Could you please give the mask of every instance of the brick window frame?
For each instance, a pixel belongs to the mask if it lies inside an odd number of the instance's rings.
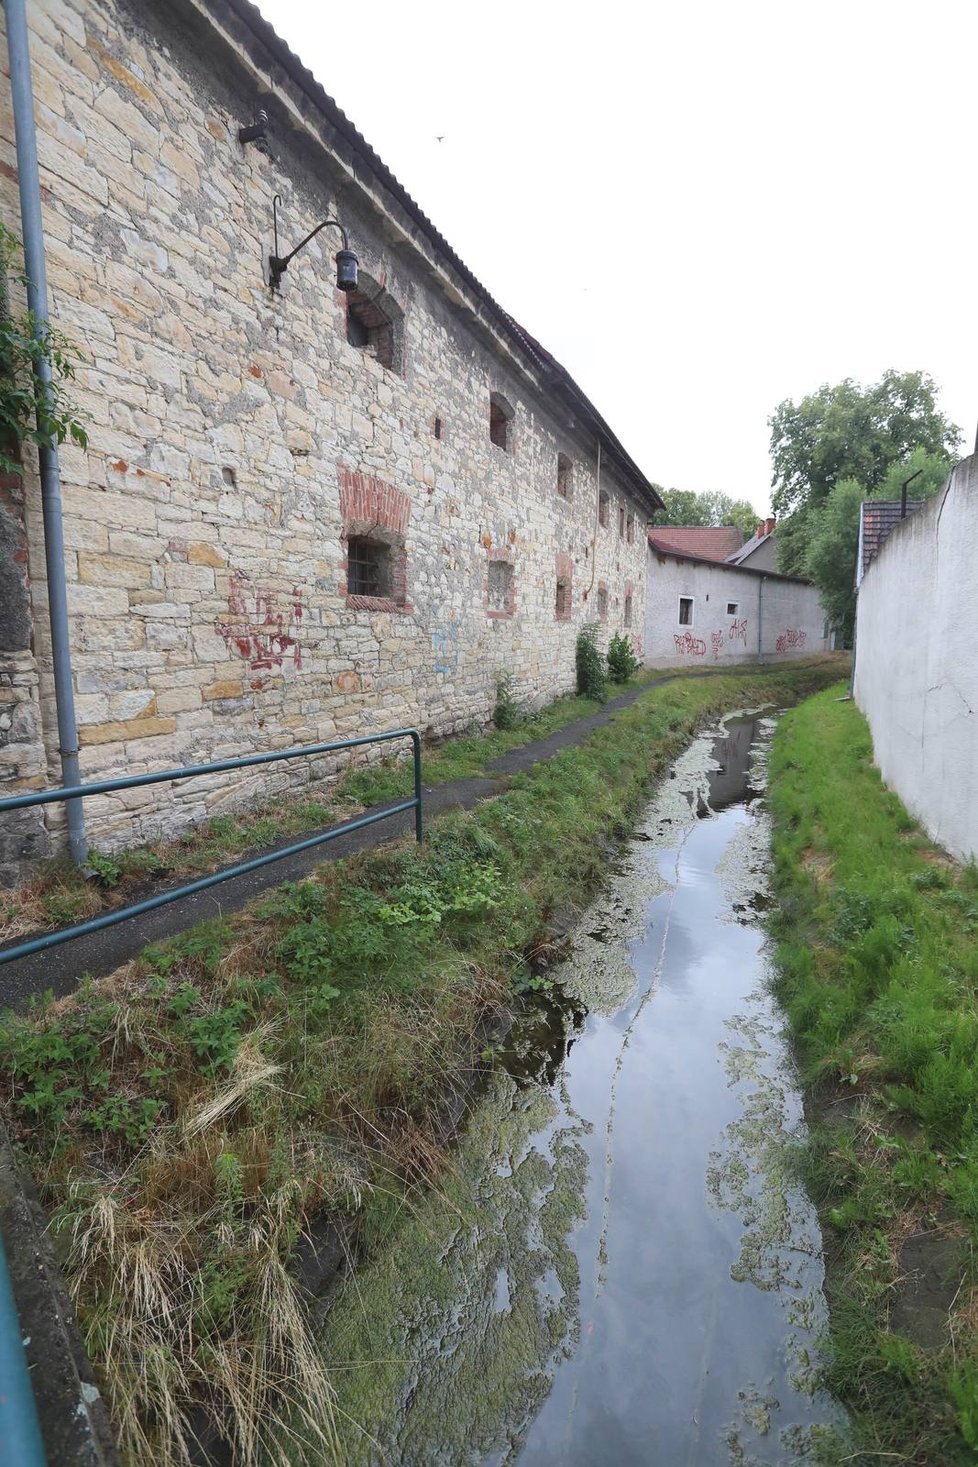
[[[386,289],[361,269],[356,290],[342,293],[346,317],[346,338],[348,343],[378,361],[382,367],[399,374],[403,374],[403,310]]]
[[[598,580],[596,603],[598,621],[603,624],[607,622],[608,618],[608,586],[605,580]]]
[[[573,463],[569,456],[563,453],[558,453],[557,459],[556,491],[558,496],[569,503],[573,497]]]
[[[409,496],[395,487],[373,476],[340,466],[340,506],[343,525],[340,540],[345,555],[341,563],[342,579],[338,589],[348,609],[379,612],[410,613],[413,609],[407,596],[407,551],[406,542],[411,503]],[[349,567],[345,552],[352,538],[387,548],[386,563],[387,595],[369,596],[352,593],[349,588]]]
[[[484,594],[486,614],[490,620],[501,620],[511,618],[515,614],[516,606],[515,553],[510,547],[501,547],[488,550]],[[490,594],[490,589],[493,578],[492,567],[505,565],[511,568],[503,607],[493,606]]]
[[[598,517],[600,526],[604,528],[608,528],[610,521],[610,496],[604,489],[599,492]]]
[[[570,554],[558,553],[555,558],[556,583],[555,596],[555,620],[568,622],[572,619],[573,605],[573,559]]]

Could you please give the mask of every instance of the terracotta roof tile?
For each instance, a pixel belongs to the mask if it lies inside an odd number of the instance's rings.
[[[734,526],[702,527],[655,525],[650,529],[649,539],[654,546],[680,554],[694,555],[704,559],[722,562],[741,547],[744,538],[742,532]]]

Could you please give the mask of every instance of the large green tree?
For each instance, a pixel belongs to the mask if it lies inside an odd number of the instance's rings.
[[[735,525],[748,536],[754,533],[759,517],[754,508],[745,500],[735,500],[724,493],[707,491],[698,493],[676,489],[659,490],[666,507],[659,517],[662,524],[690,526],[714,526]]]
[[[848,378],[831,388],[827,383],[797,403],[785,399],[770,418],[773,483],[772,506],[779,520],[779,568],[790,573],[804,572],[814,525],[814,512],[844,479],[856,480],[868,498],[883,482],[891,466],[904,464],[917,448],[944,461],[951,458],[960,441],[960,430],[937,409],[935,384],[929,375],[920,371],[901,373],[890,370],[875,384],[865,387]]]
[[[951,463],[945,456],[918,448],[904,462],[892,464],[879,484],[869,488],[852,477],[840,480],[820,503],[810,510],[808,539],[803,570],[819,587],[823,604],[832,622],[842,629],[846,645],[851,645],[855,611],[854,585],[861,504],[868,499],[900,499],[902,484],[910,475],[917,474],[908,490],[908,497],[917,500],[928,499],[944,485]]]

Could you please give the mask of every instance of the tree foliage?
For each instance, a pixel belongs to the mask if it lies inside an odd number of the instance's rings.
[[[880,486],[891,464],[903,462],[915,448],[948,459],[960,441],[960,431],[937,410],[935,384],[928,374],[921,372],[898,373],[889,369],[878,383],[864,388],[849,378],[832,388],[826,384],[796,404],[788,399],[780,404],[771,419],[771,452],[774,470],[772,503],[775,513],[782,517],[801,507],[822,501],[842,478],[854,478],[870,492]]]
[[[917,448],[905,462],[891,464],[880,483],[870,489],[852,477],[840,480],[822,502],[810,510],[808,516],[808,538],[803,569],[819,588],[826,612],[834,624],[842,628],[847,645],[851,644],[855,610],[854,584],[861,503],[873,499],[899,500],[903,482],[919,469],[919,475],[909,487],[908,497],[915,500],[927,499],[940,490],[946,479],[951,464],[946,457]]]
[[[734,525],[748,536],[753,534],[760,517],[755,509],[745,500],[736,500],[718,491],[695,492],[676,489],[660,489],[660,494],[666,506],[661,518],[663,524],[701,527]]]
[[[79,355],[69,339],[27,310],[18,315],[11,314],[8,291],[11,280],[26,288],[27,278],[16,263],[20,246],[15,237],[0,223],[0,473],[22,473],[20,459],[24,443],[50,447],[69,440],[85,448],[88,436],[76,413],[65,383],[73,379]],[[45,357],[51,362],[52,378],[45,386],[36,375],[36,367]]]

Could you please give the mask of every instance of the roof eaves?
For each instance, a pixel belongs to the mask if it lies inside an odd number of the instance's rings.
[[[733,564],[726,560],[718,561],[689,552],[675,549],[664,543],[660,543],[650,533],[649,545],[655,554],[672,558],[678,561],[688,561],[740,574],[755,576],[808,586],[815,585],[808,579],[748,566]]]
[[[593,430],[605,440],[611,455],[636,498],[650,514],[664,507],[659,495],[600,414],[566,370],[500,306],[453,249],[401,183],[323,87],[250,0],[198,0],[213,16],[223,9],[232,11],[336,130],[364,160],[385,189],[412,218],[438,254],[465,283],[489,311],[500,329],[544,377],[541,388],[561,386],[578,412],[588,420]]]

